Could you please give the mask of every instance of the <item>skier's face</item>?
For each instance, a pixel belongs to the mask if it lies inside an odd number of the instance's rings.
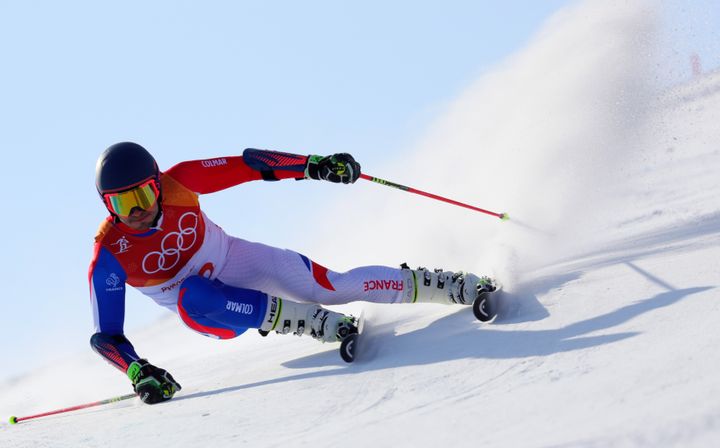
[[[122,223],[135,230],[142,231],[149,230],[156,219],[159,211],[160,186],[156,178],[152,178],[147,180],[136,186],[123,191],[104,193],[103,198],[106,206],[111,213],[119,219]]]
[[[156,201],[151,207],[146,210],[139,207],[133,208],[129,216],[125,217],[119,217],[118,219],[124,224],[136,231],[149,231],[159,212],[159,203]]]

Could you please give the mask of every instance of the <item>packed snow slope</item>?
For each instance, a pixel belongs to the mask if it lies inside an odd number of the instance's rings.
[[[372,185],[354,188],[352,219],[334,222],[321,230],[328,245],[305,253],[338,270],[364,263],[409,264],[496,273],[506,286],[501,316],[492,326],[478,323],[468,308],[425,305],[348,305],[347,311],[364,309],[368,320],[364,358],[351,366],[340,361],[336,345],[322,345],[310,339],[276,335],[263,338],[253,332],[231,341],[216,341],[194,334],[173,317],[130,336],[141,354],[172,372],[184,387],[171,402],[149,407],[133,400],[0,428],[1,447],[380,446],[703,446],[720,445],[720,292],[719,288],[720,231],[720,73],[710,73],[678,87],[653,88],[654,21],[651,8],[589,1],[559,13],[523,51],[480,79],[447,108],[413,153],[404,155],[396,180],[507,213],[514,219],[505,222]],[[89,352],[0,385],[0,414],[22,416],[129,393],[128,380]]]

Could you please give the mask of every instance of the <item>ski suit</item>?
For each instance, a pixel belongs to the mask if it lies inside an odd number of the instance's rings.
[[[358,300],[385,303],[411,301],[410,290],[400,269],[378,266],[360,267],[344,273],[331,271],[299,253],[229,236],[200,210],[199,195],[216,192],[249,181],[258,180],[303,179],[307,156],[253,149],[246,149],[242,155],[182,162],[160,174],[161,216],[156,226],[148,231],[136,232],[110,216],[100,225],[95,240],[93,257],[89,270],[90,294],[96,333],[91,337],[91,347],[117,368],[125,372],[130,363],[140,358],[123,331],[126,285],[130,285],[177,314],[188,327],[206,336],[224,339],[236,337],[249,328],[258,328],[265,313],[267,294],[297,301],[333,305]]]

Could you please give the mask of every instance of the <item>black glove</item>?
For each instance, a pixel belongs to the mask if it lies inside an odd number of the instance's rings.
[[[344,153],[335,154],[328,156],[309,155],[305,171],[305,177],[318,180],[324,180],[336,183],[342,183],[344,184],[353,183],[359,178],[361,171],[361,167],[350,154]]]
[[[131,363],[127,371],[127,375],[131,379],[135,393],[139,396],[142,401],[147,404],[153,404],[169,400],[177,391],[181,390],[181,387],[168,372],[151,364],[146,359],[140,359]]]

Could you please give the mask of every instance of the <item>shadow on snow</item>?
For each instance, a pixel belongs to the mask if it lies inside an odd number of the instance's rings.
[[[558,353],[586,349],[636,336],[638,332],[624,332],[604,335],[588,336],[592,333],[613,328],[645,313],[671,305],[691,295],[708,290],[713,287],[694,287],[663,292],[649,298],[635,302],[611,312],[571,324],[557,329],[543,330],[502,330],[495,325],[479,327],[472,314],[465,308],[435,321],[427,327],[397,336],[393,335],[394,322],[374,327],[367,321],[364,341],[364,350],[355,364],[347,365],[340,361],[336,349],[289,361],[283,365],[295,369],[323,368],[336,365],[334,369],[308,372],[257,382],[190,394],[174,399],[181,400],[209,396],[286,382],[409,366],[425,365],[467,358],[506,359],[546,356]]]

